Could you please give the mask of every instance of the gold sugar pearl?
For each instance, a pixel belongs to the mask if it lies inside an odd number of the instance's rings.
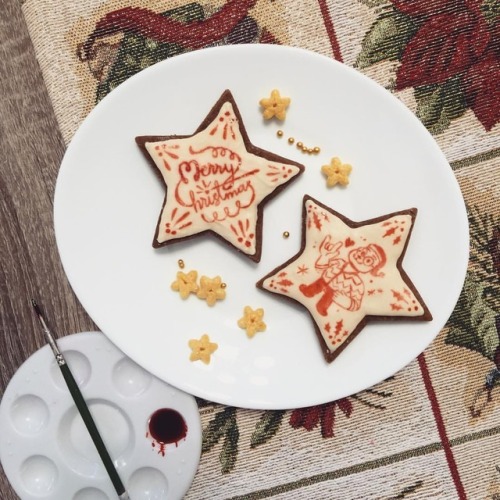
[[[296,143],[296,147],[301,150],[302,150],[303,153],[312,154],[319,154],[321,150],[318,146],[313,147],[309,147],[305,145],[301,140]],[[295,138],[293,137],[289,137],[287,142],[291,145],[295,144]],[[283,137],[283,131],[278,129],[277,133],[276,133],[278,137]]]
[[[183,260],[181,259],[179,259],[178,261],[178,265],[182,270],[185,266],[185,264]]]
[[[318,154],[320,153],[320,149],[318,146],[314,147],[309,147],[299,141],[296,145],[298,149],[302,150],[303,153],[312,154]]]
[[[283,233],[283,237],[286,238],[288,238],[290,235],[289,231],[284,231]]]
[[[227,286],[228,285],[224,282],[222,282],[220,286],[221,286],[221,288],[225,289]]]

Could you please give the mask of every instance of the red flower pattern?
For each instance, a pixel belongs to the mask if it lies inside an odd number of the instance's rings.
[[[419,28],[406,46],[401,57],[401,64],[397,72],[396,85],[397,90],[434,84],[441,84],[453,77],[459,76],[467,104],[488,131],[500,120],[500,34],[500,18],[495,13],[487,19],[482,9],[482,3],[477,0],[391,0],[395,8],[404,14],[414,19]]]
[[[321,433],[323,438],[329,438],[334,436],[335,412],[337,407],[343,412],[345,416],[349,418],[352,412],[353,407],[351,402],[347,397],[339,400],[321,405],[297,409],[293,411],[290,417],[289,423],[291,427],[296,428],[302,427],[308,431],[312,431],[319,423],[321,427]]]

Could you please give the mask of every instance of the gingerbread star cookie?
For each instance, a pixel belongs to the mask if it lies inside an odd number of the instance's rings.
[[[256,283],[259,288],[278,294],[302,304],[310,312],[325,359],[329,362],[333,361],[364,327],[368,321],[401,319],[423,321],[431,321],[432,315],[402,266],[403,260],[412,230],[417,211],[413,208],[361,222],[354,222],[306,195],[304,199],[303,214],[302,248],[296,255]]]
[[[137,143],[166,187],[166,195],[154,236],[153,247],[159,247],[184,240],[209,231],[258,263],[261,256],[262,242],[263,206],[271,198],[305,170],[303,165],[259,148],[251,144],[235,101],[230,91],[226,89],[193,136],[136,136]]]

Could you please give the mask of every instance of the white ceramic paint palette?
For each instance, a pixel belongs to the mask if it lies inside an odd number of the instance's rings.
[[[161,381],[138,366],[121,352],[101,333],[87,332],[72,335],[58,340],[58,344],[84,396],[108,450],[132,499],[178,499],[183,497],[192,481],[198,466],[201,450],[201,425],[197,404],[193,397]],[[5,472],[15,491],[22,499],[101,500],[116,498],[116,494],[70,395],[48,344],[28,358],[15,374],[7,387],[0,406],[0,459]],[[168,438],[154,439],[152,435],[162,434]]]

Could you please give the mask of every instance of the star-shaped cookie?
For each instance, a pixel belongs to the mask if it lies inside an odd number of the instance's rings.
[[[338,184],[345,186],[349,184],[349,176],[351,172],[352,166],[348,164],[343,164],[338,157],[333,157],[329,165],[323,165],[321,169],[322,173],[326,176],[326,182],[328,187],[332,187]]]
[[[207,232],[211,232],[256,262],[260,261],[262,244],[263,205],[304,170],[305,166],[254,146],[249,139],[235,101],[230,91],[226,89],[193,136],[137,136],[135,140],[166,187],[166,194],[153,241],[153,247],[159,247],[183,240]]]
[[[249,305],[244,307],[243,315],[238,321],[237,323],[240,328],[245,329],[248,337],[250,338],[254,337],[257,332],[262,332],[266,330],[267,326],[263,320],[264,312],[264,308],[258,308],[254,311]]]
[[[197,361],[199,360],[206,364],[209,364],[211,359],[211,355],[216,351],[218,347],[217,343],[210,342],[210,338],[207,334],[203,334],[200,339],[193,339],[189,340],[188,344],[191,351],[190,357],[190,361]]]
[[[427,321],[432,320],[432,315],[401,265],[409,241],[417,211],[413,208],[361,222],[354,222],[306,195],[303,202],[302,248],[296,255],[256,283],[258,287],[298,302],[307,308],[314,322],[315,328],[325,359],[332,362],[363,328],[368,321],[401,319]]]
[[[270,97],[261,99],[259,102],[263,109],[263,116],[266,120],[275,117],[279,120],[283,121],[286,117],[286,110],[290,103],[291,99],[287,97],[281,97],[280,93],[277,89],[273,89],[271,93]]]

